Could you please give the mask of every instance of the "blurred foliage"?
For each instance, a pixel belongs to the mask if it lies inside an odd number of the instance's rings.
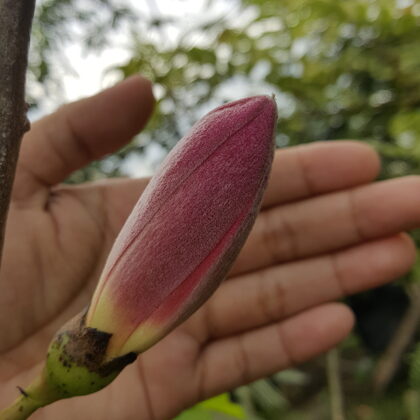
[[[138,72],[145,74],[155,82],[160,92],[160,107],[155,119],[153,139],[163,141],[170,147],[203,110],[224,101],[263,91],[276,93],[279,106],[279,146],[289,145],[323,139],[354,138],[374,142],[392,162],[384,167],[387,176],[401,175],[409,171],[418,173],[420,120],[420,56],[417,51],[420,37],[420,13],[418,4],[401,1],[401,9],[394,0],[370,1],[349,0],[338,2],[328,0],[310,1],[306,0],[272,1],[245,0],[243,6],[235,9],[236,18],[220,16],[182,34],[174,45],[149,41],[147,35],[138,31],[133,42],[133,58],[120,69],[125,76]],[[173,135],[168,136],[167,127],[171,127]],[[199,34],[204,32],[206,36],[200,38]]]
[[[65,59],[59,50],[70,40],[83,43],[87,50],[106,47],[111,36],[124,28],[129,36],[131,57],[125,64],[108,69],[122,78],[140,72],[153,80],[158,103],[156,112],[146,131],[122,151],[75,174],[68,182],[78,182],[126,173],[125,165],[129,159],[141,159],[156,146],[163,156],[202,114],[223,102],[254,94],[276,94],[279,111],[277,143],[280,147],[316,141],[349,138],[371,143],[381,154],[383,165],[381,177],[386,178],[420,173],[420,4],[414,0],[230,0],[208,0],[201,15],[180,23],[181,19],[165,13],[158,0],[146,2],[155,5],[153,13],[144,13],[114,0],[43,0],[38,7],[31,63],[32,79],[46,86],[55,80],[54,68]],[[395,378],[384,397],[372,394],[371,377],[376,368],[377,355],[370,352],[359,336],[353,335],[341,347],[342,374],[348,420],[416,420],[420,412],[420,394],[409,386],[409,375],[414,383],[419,382],[420,351],[405,355]],[[329,418],[329,396],[327,391],[324,359],[320,358],[298,369],[285,371],[268,379],[234,391],[233,396],[247,410],[247,419],[324,420]],[[213,418],[215,406],[226,404],[225,396],[212,402],[213,409],[200,405],[179,419]],[[385,324],[379,315],[372,331],[397,325],[401,318]],[[405,279],[406,283],[418,281],[420,267],[418,263]],[[420,245],[420,233],[414,232],[414,239]],[[387,311],[391,302],[377,310]],[[404,311],[395,311],[401,317]]]
[[[417,345],[411,356],[412,360],[412,362],[410,366],[410,385],[416,389],[420,389],[420,345]]]
[[[125,4],[124,0],[38,0],[32,32],[31,45],[29,60],[29,103],[35,107],[39,98],[53,88],[58,91],[61,86],[60,76],[69,72],[75,72],[71,62],[63,52],[70,44],[75,42],[79,45],[83,46],[86,52],[105,48],[109,44],[110,40],[125,24],[135,22],[139,16]]]
[[[224,394],[205,401],[186,411],[176,418],[175,420],[224,420],[245,419],[246,416],[245,412],[241,406],[230,401],[228,394]]]

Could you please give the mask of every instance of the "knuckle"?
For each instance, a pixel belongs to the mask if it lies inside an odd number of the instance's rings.
[[[283,212],[277,209],[274,209],[261,213],[261,241],[271,263],[278,263],[287,260],[293,259],[298,255],[297,238],[296,233],[291,223],[286,220]]]
[[[286,297],[286,291],[283,282],[276,277],[272,270],[265,270],[262,275],[262,279],[256,283],[258,288],[257,309],[266,323],[276,322],[284,316]]]

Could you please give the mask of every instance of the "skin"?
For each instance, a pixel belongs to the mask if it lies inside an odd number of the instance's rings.
[[[420,227],[420,177],[408,177],[382,182],[374,182],[379,170],[379,159],[372,149],[358,142],[338,141],[283,149],[277,153],[262,210],[251,234],[228,278],[205,305],[191,318],[126,369],[111,386],[94,395],[58,402],[36,413],[32,419],[116,418],[154,420],[169,419],[196,402],[312,358],[337,344],[350,332],[354,321],[351,311],[343,304],[335,302],[344,296],[389,282],[408,271],[415,259],[415,247],[404,231]],[[26,386],[39,370],[49,341],[56,330],[88,303],[113,240],[145,186],[148,180],[110,180],[69,187],[59,184],[73,171],[125,145],[145,124],[153,108],[153,99],[149,82],[136,76],[94,97],[65,106],[34,125],[23,141],[8,222],[0,283],[0,407],[8,405],[17,395],[16,385]]]

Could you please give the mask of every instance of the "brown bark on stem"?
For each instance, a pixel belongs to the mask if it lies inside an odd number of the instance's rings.
[[[19,149],[21,139],[23,135],[29,128],[29,123],[26,116],[27,106],[25,102],[25,84],[31,26],[35,5],[35,0],[0,0],[0,258],[3,245],[4,233],[11,192]]]

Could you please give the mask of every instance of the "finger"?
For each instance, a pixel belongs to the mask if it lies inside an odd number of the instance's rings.
[[[366,182],[376,177],[378,167],[377,156],[371,148],[361,143],[346,141],[326,143],[320,142],[314,145],[298,147],[278,151],[273,165],[272,174],[265,198],[265,205],[269,206],[275,203],[284,202],[304,197],[308,194],[317,194]],[[106,211],[108,216],[104,219],[109,222],[109,228],[114,232],[118,232],[147,184],[148,179],[134,180],[123,179],[87,183],[77,189],[81,199],[87,202],[90,208],[98,207],[100,201],[98,212]],[[302,176],[313,179],[313,188],[309,191]],[[302,171],[302,165],[297,163],[296,155],[301,155],[300,159],[306,169]],[[329,176],[323,169],[328,166],[334,177]],[[354,172],[355,162],[363,166]],[[103,200],[96,199],[98,193],[102,194]],[[286,177],[289,182],[283,182]]]
[[[153,98],[150,82],[140,76],[135,76],[95,96],[64,106],[55,113],[34,124],[31,130],[23,139],[17,170],[14,195],[14,199],[26,199],[33,194],[48,187],[63,181],[68,175],[92,161],[117,150],[127,143],[146,123],[153,109]]]
[[[232,279],[222,284],[202,310],[207,312],[202,315],[207,325],[207,338],[220,338],[275,322],[309,308],[387,283],[406,273],[415,261],[416,254],[413,242],[408,235],[403,234],[367,243],[332,254],[277,266]]]
[[[263,211],[259,216],[249,238],[235,264],[232,273],[236,274],[254,270],[275,264],[330,252],[365,241],[396,234],[400,232],[418,227],[420,223],[420,196],[418,192],[420,188],[420,177],[413,176],[390,180],[340,192],[333,193]]]
[[[198,368],[201,375],[201,397],[206,398],[269,375],[281,370],[310,359],[330,349],[347,336],[353,326],[354,318],[350,310],[344,305],[336,303],[331,303],[309,310],[284,321],[235,336],[216,341],[205,348],[199,363]]]
[[[346,141],[338,142],[321,142],[311,145],[306,145],[278,151],[276,155],[269,184],[265,198],[265,206],[291,201],[314,194],[319,194],[368,182],[376,177],[379,165],[377,156],[373,149],[362,143]],[[79,188],[80,198],[88,203],[90,209],[97,207],[98,212],[106,211],[107,216],[103,219],[110,223],[107,227],[113,232],[119,231],[140,196],[148,181],[147,179],[135,180],[108,180],[85,184]],[[306,179],[311,179],[311,187],[308,187]],[[103,200],[96,199],[98,193]]]
[[[370,182],[377,177],[380,166],[379,158],[376,152],[369,146],[360,142],[352,141],[330,141],[328,142],[318,142],[307,145],[278,150],[275,156],[266,193],[264,199],[264,206],[267,207],[282,203],[290,202],[312,196],[355,186]]]
[[[50,202],[50,211],[56,213],[55,217],[58,219],[62,216],[61,208],[55,212],[54,205],[59,203],[58,197],[69,192],[79,200],[95,217],[97,223],[101,224],[101,230],[105,233],[111,244],[121,229],[129,214],[136,203],[139,199],[149,180],[148,178],[135,179],[125,178],[113,178],[90,182],[86,182],[79,185],[61,185],[53,190],[55,196],[58,196]]]

